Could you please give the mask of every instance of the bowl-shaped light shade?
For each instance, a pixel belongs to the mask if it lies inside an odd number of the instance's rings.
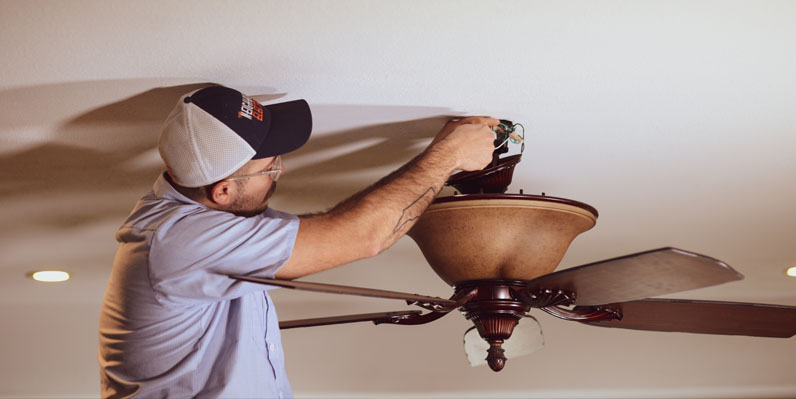
[[[597,212],[591,206],[574,201],[551,197],[527,195],[463,195],[437,199],[426,211],[408,234],[417,243],[429,264],[444,281],[451,285],[470,280],[496,279],[529,280],[555,271],[574,237],[596,225]]]

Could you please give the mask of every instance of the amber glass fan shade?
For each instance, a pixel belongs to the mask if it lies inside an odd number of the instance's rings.
[[[573,239],[579,234],[592,228],[596,224],[597,211],[589,205],[566,199],[531,195],[462,195],[439,198],[431,205],[408,234],[418,245],[429,264],[444,281],[451,285],[470,280],[495,279],[529,280],[553,272],[560,262]]]

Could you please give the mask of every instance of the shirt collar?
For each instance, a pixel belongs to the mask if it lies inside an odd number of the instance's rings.
[[[179,201],[183,203],[203,205],[185,196],[176,190],[168,181],[165,176],[166,172],[160,174],[153,186],[153,191],[157,198]]]

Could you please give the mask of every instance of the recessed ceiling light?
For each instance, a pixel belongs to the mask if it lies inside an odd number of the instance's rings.
[[[787,275],[792,277],[796,277],[796,266],[792,267],[790,267],[786,272]]]
[[[44,270],[46,271],[38,271],[31,274],[30,277],[37,281],[44,282],[60,282],[68,280],[70,277],[69,273],[62,271]]]

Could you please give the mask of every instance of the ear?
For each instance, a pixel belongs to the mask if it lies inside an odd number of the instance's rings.
[[[225,180],[216,183],[210,188],[209,199],[214,203],[222,206],[226,206],[232,203],[237,194],[237,185],[232,181]]]

